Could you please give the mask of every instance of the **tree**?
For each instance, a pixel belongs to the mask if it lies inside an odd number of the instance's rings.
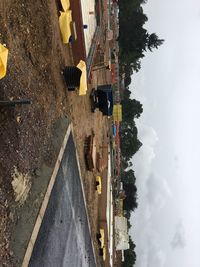
[[[136,254],[135,250],[136,246],[132,240],[130,235],[129,237],[129,244],[130,248],[127,250],[125,250],[124,254],[124,258],[125,260],[122,265],[122,267],[133,267],[135,265],[136,259]]]
[[[141,114],[143,111],[143,105],[138,101],[134,99],[127,98],[127,99],[122,100],[123,112],[123,120],[127,121],[131,121],[135,118],[139,118]]]
[[[147,46],[150,51],[152,51],[153,47],[154,48],[158,49],[159,46],[163,44],[164,40],[165,39],[159,39],[157,35],[155,34],[157,33],[153,33],[149,35],[147,39]]]
[[[121,172],[125,172],[123,171],[127,169],[127,168],[131,168],[133,165],[131,161],[126,161],[122,156],[121,159]]]
[[[144,56],[145,51],[149,50],[152,51],[155,47],[156,49],[163,44],[164,40],[158,38],[158,36],[154,33],[149,34],[147,30],[143,27],[148,20],[148,18],[143,11],[142,4],[146,4],[147,0],[129,0],[123,1],[125,0],[119,0],[119,37],[118,39],[120,47],[120,53],[119,60],[120,58],[120,63],[131,67],[136,73],[141,67],[141,60]],[[126,76],[128,86],[130,81]]]
[[[126,197],[124,201],[124,210],[130,211],[134,211],[137,207],[138,206],[137,199],[137,188],[135,184],[131,183],[125,183],[123,187],[125,191]]]
[[[123,183],[129,183],[127,184],[131,183],[135,184],[136,179],[135,174],[133,169],[131,169],[127,171],[123,171],[121,175],[121,179]]]
[[[142,145],[142,144],[137,138],[131,139],[127,134],[127,138],[122,139],[124,140],[122,144],[121,151],[123,157],[128,161],[130,160],[135,153],[139,150]]]
[[[142,144],[139,140],[137,134],[138,136],[138,131],[136,127],[135,123],[133,120],[129,122],[129,121],[124,120],[122,124],[121,131],[121,148],[122,158],[123,156],[124,160],[129,161],[135,153],[139,150],[142,145]]]

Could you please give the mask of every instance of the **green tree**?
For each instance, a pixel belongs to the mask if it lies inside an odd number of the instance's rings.
[[[121,179],[123,183],[131,183],[135,184],[136,179],[135,174],[133,169],[129,169],[128,171],[123,171],[121,175]]]
[[[134,99],[127,98],[127,99],[122,100],[123,114],[122,112],[123,120],[127,122],[130,121],[131,121],[135,118],[139,118],[141,114],[143,111],[143,105],[138,101]]]
[[[159,39],[157,35],[155,34],[157,33],[153,33],[149,35],[147,39],[147,46],[150,51],[152,51],[153,47],[154,48],[158,49],[159,46],[163,44],[164,40],[165,39]]]
[[[122,155],[121,160],[121,172],[125,172],[123,171],[127,169],[127,168],[131,168],[133,165],[131,161],[126,161],[123,157]]]
[[[135,153],[139,150],[142,145],[138,138],[138,131],[136,127],[135,123],[133,120],[129,122],[128,120],[128,122],[124,120],[122,124],[121,131],[121,150],[122,156],[125,161],[129,161]]]
[[[143,11],[142,4],[144,4],[148,1],[144,0],[127,0],[125,1],[119,1],[119,34],[120,56],[120,64],[122,64],[130,67],[137,72],[141,67],[141,60],[144,56],[144,52],[148,50],[153,51],[153,49],[158,47],[163,44],[164,40],[158,38],[158,36],[154,33],[149,34],[147,30],[143,27],[148,20],[148,18]],[[126,78],[126,85],[129,85],[130,79]]]
[[[136,261],[136,254],[135,250],[136,246],[132,240],[130,235],[129,237],[129,245],[130,247],[127,251],[126,249],[124,253],[124,257],[125,261],[122,263],[122,267],[133,267],[135,265]]]
[[[126,197],[124,201],[124,210],[130,211],[134,211],[138,206],[137,199],[137,188],[135,184],[131,183],[125,183],[123,186],[123,187],[125,191]]]
[[[130,160],[135,153],[139,150],[142,145],[142,144],[137,138],[133,139],[129,138],[129,135],[127,135],[127,138],[123,139],[122,147],[121,148],[122,156],[128,161]]]

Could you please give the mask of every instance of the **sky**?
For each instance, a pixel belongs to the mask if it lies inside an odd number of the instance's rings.
[[[150,33],[156,32],[160,38],[166,39],[164,44],[152,53],[148,52],[142,62],[142,67],[139,73],[133,75],[130,87],[133,97],[142,102],[144,111],[142,115],[137,121],[139,137],[143,144],[142,148],[136,154],[133,159],[133,164],[137,179],[138,195],[138,209],[132,214],[131,221],[132,227],[130,233],[136,245],[137,259],[136,267],[200,267],[200,174],[199,170],[200,162],[199,152],[200,148],[200,121],[199,117],[200,111],[200,0],[148,0],[148,3],[143,6],[144,12],[148,17],[148,22],[144,25]]]

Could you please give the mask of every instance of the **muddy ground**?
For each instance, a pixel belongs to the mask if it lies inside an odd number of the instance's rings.
[[[98,197],[94,189],[95,174],[86,170],[84,158],[84,145],[85,137],[94,131],[97,139],[97,150],[103,154],[103,144],[107,143],[108,120],[97,111],[94,115],[91,111],[89,93],[92,87],[99,83],[105,83],[110,77],[102,70],[93,72],[92,79],[87,95],[81,97],[75,92],[67,92],[62,73],[63,66],[72,64],[71,50],[69,46],[62,44],[58,23],[58,13],[60,5],[58,0],[51,1],[43,0],[1,0],[0,7],[0,43],[5,44],[9,50],[7,76],[0,81],[0,100],[25,99],[32,100],[30,105],[20,105],[13,108],[0,108],[0,230],[0,260],[1,266],[20,266],[34,220],[41,202],[49,179],[56,160],[61,143],[69,122],[73,123],[75,139],[78,151],[88,206],[93,238],[95,235],[98,223]],[[20,206],[16,203],[12,185],[12,174],[15,168],[21,174],[30,176],[31,189],[25,203]]]

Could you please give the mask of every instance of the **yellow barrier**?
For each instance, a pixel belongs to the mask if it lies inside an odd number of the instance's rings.
[[[101,194],[101,176],[96,176],[96,189],[99,195]]]
[[[78,63],[77,68],[79,68],[82,72],[80,80],[79,95],[85,95],[87,91],[87,76],[86,63],[84,61],[80,60],[79,65]]]
[[[113,120],[118,122],[122,121],[122,108],[121,104],[116,104],[115,106],[114,104],[113,113]]]
[[[61,4],[63,8],[64,11],[66,11],[70,9],[70,4],[69,0],[61,0]]]
[[[104,229],[101,228],[100,230],[100,234],[101,236],[99,240],[100,240],[101,244],[101,248],[103,248],[105,244],[105,236]]]
[[[70,23],[71,25],[72,19],[72,11],[70,10],[68,10],[64,12],[60,11],[59,23],[61,34],[62,35],[63,43],[69,43],[70,36],[72,35],[71,30]]]
[[[0,78],[1,80],[4,76],[5,78],[7,67],[7,63],[8,53],[8,49],[4,46],[1,44],[0,45]]]

